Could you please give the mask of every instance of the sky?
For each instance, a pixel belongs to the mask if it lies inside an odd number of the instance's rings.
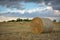
[[[4,21],[9,20],[20,18],[28,18],[41,17],[46,18],[44,17],[49,18],[52,20],[57,19],[55,20],[60,21],[60,0],[0,0],[0,21]]]

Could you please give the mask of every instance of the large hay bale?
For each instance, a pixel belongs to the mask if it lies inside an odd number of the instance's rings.
[[[51,20],[47,18],[43,18],[35,17],[35,19],[34,17],[30,23],[31,29],[32,29],[32,33],[37,34],[37,33],[46,32],[51,32],[53,30],[52,27],[53,29],[52,25],[52,21]]]

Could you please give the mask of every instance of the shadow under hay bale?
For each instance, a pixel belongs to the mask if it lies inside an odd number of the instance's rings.
[[[41,33],[44,32],[52,32],[53,28],[52,21],[51,20],[47,18],[43,18],[35,17],[35,19],[34,17],[30,23],[30,26],[32,30],[32,33],[35,34]]]

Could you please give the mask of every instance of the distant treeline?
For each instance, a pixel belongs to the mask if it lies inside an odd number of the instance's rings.
[[[27,18],[28,19],[21,19],[19,18],[15,20],[10,20],[6,22],[22,22],[23,21],[30,22],[31,20]],[[5,22],[7,21],[2,21]]]
[[[30,22],[31,20],[27,18],[28,19],[23,19],[17,18],[16,20],[12,20],[4,21],[2,22],[22,22],[23,21]],[[55,19],[51,22],[57,22]],[[59,20],[59,22],[60,22],[60,21]]]

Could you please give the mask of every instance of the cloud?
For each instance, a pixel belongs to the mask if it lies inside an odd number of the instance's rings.
[[[19,17],[12,17],[0,16],[0,22],[11,20],[15,20]]]
[[[32,17],[60,17],[60,14],[56,14],[56,12],[54,12],[53,8],[50,6],[46,7],[47,8],[43,7],[41,9],[41,7],[33,9],[27,10],[18,10],[11,12],[6,13],[2,14],[4,13],[0,14],[1,15],[14,17],[29,17],[27,18]]]
[[[56,15],[60,15],[60,11],[58,10],[54,10],[54,12]]]
[[[18,1],[23,2],[21,1],[28,2],[40,2],[44,0],[0,0],[1,2],[4,1],[9,2],[7,1],[12,2],[20,2]]]
[[[2,18],[3,19],[4,17],[6,18],[5,16],[7,16],[8,17],[8,19],[11,19],[12,17],[24,17],[25,18],[25,17],[28,17],[29,18],[29,17],[51,17],[52,18],[52,17],[60,17],[60,11],[59,11],[60,10],[60,0],[0,0],[0,5],[2,9],[0,9],[0,20]],[[24,8],[24,4],[20,4],[24,2],[24,3],[36,3],[39,7],[36,8],[32,8],[33,9],[25,10],[25,8]],[[3,9],[3,12],[2,12]],[[53,10],[53,9],[55,9]],[[6,10],[5,10],[6,9]],[[10,17],[11,17],[11,18]],[[56,19],[57,19],[57,18]]]
[[[23,5],[19,3],[24,2],[26,3],[29,2],[33,3],[31,2],[36,3],[41,3],[43,1],[41,0],[0,0],[0,5],[7,6],[7,7],[11,7],[18,8],[19,10],[20,7],[23,9],[25,8],[22,8],[23,6]]]
[[[5,4],[9,5],[18,4],[22,2],[42,2],[42,0],[0,0],[0,5],[7,5]]]
[[[60,10],[60,0],[45,0],[45,2],[48,6],[50,4],[53,8],[55,10]]]
[[[8,12],[8,13],[0,13],[0,16],[1,17],[0,20],[4,19],[4,20],[8,20],[9,19],[10,20],[11,19],[17,18],[17,17],[20,18],[21,17],[21,18],[33,18],[33,17],[47,17],[53,20],[54,19],[60,20],[59,17],[60,17],[60,11],[59,10],[53,10],[53,8],[51,6],[49,6],[45,8],[45,7],[42,7],[43,8],[39,7],[34,9],[30,9],[30,10],[15,10],[16,11]],[[1,16],[2,16],[2,17]]]
[[[43,2],[47,5],[50,4],[53,8],[55,10],[60,10],[60,0],[0,0],[0,5],[3,5],[11,8],[24,9],[22,4],[19,3],[24,2],[30,2],[37,3],[38,4]]]
[[[14,1],[10,0],[0,0],[0,6],[5,6],[5,7],[13,9],[13,8],[20,9],[24,9],[22,4],[19,3],[19,1],[16,1],[12,0]]]

